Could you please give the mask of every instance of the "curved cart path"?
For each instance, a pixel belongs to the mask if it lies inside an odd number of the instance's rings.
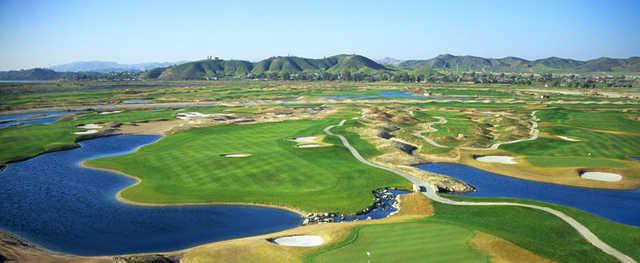
[[[452,200],[442,197],[437,194],[437,187],[426,182],[420,179],[400,171],[384,166],[372,163],[363,158],[359,153],[349,142],[344,136],[332,133],[330,130],[336,126],[342,126],[347,120],[342,120],[339,124],[326,127],[323,131],[328,135],[338,137],[342,143],[351,153],[357,160],[369,166],[385,170],[401,176],[416,185],[425,187],[427,191],[421,193],[430,199],[436,202],[452,205],[483,206],[511,206],[524,207],[543,211],[553,215],[561,219],[576,230],[584,239],[602,251],[616,258],[621,262],[630,263],[637,263],[634,259],[610,246],[600,239],[586,227],[571,217],[560,211],[550,208],[542,206],[510,202],[478,202],[458,201]],[[537,130],[537,125],[534,111],[532,115],[534,119],[535,129]],[[533,134],[534,127],[531,129]],[[537,139],[537,132],[535,136]]]
[[[433,146],[440,148],[450,148],[447,146],[442,145],[427,137],[423,135],[422,135],[420,131],[416,131],[413,135],[422,139]],[[443,117],[433,117],[439,120],[435,122],[429,122],[426,124],[429,131],[427,132],[431,133],[439,130],[431,126],[435,124],[439,124],[443,125],[447,123],[447,119]]]

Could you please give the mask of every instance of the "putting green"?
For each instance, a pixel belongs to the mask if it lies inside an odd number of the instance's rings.
[[[227,125],[193,129],[166,137],[152,145],[144,147],[135,153],[127,155],[89,161],[88,165],[114,169],[142,179],[142,183],[126,190],[121,194],[126,199],[139,202],[172,203],[235,202],[270,204],[292,207],[306,211],[334,211],[348,213],[356,212],[373,203],[372,189],[389,186],[410,187],[408,182],[390,173],[361,164],[333,137],[328,137],[324,140],[335,145],[330,147],[299,149],[290,138],[321,134],[325,127],[338,122],[337,117],[318,121],[309,120],[249,125]],[[238,152],[251,154],[251,158],[224,158],[224,154]]]
[[[488,262],[487,258],[468,245],[468,241],[473,237],[474,233],[466,228],[448,224],[428,222],[413,222],[407,223],[368,225],[355,228],[348,238],[340,243],[310,254],[306,258],[306,262],[369,262],[417,262]]]

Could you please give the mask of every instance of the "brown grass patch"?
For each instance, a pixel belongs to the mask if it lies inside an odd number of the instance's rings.
[[[427,198],[419,192],[413,192],[405,195],[400,195],[400,200],[401,208],[399,212],[395,216],[401,217],[402,216],[432,216],[434,213],[434,209],[432,205],[431,200]]]
[[[119,129],[122,133],[129,134],[134,134],[157,135],[164,135],[170,131],[175,128],[181,127],[185,122],[178,120],[172,120],[168,121],[155,121],[143,123],[129,124],[123,124]]]
[[[469,241],[470,245],[477,250],[486,255],[490,258],[491,262],[497,263],[516,262],[518,263],[523,262],[527,262],[531,263],[536,262],[545,262],[543,263],[555,262],[537,255],[508,241],[502,239],[482,232],[476,232],[475,236]]]

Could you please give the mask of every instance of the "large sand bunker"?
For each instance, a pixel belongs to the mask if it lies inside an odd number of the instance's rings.
[[[514,164],[518,163],[514,160],[514,157],[508,156],[479,156],[474,159],[481,162],[490,163],[510,164]]]
[[[323,245],[324,241],[322,237],[313,235],[302,235],[298,236],[290,236],[277,238],[272,241],[279,245],[285,246],[304,247],[311,247]]]
[[[581,172],[580,177],[585,179],[602,181],[611,182],[616,182],[621,180],[622,176],[618,174],[605,172]]]

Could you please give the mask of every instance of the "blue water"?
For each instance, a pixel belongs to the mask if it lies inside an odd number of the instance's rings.
[[[632,157],[633,160],[637,160],[640,161],[640,156],[635,156],[637,157]]]
[[[388,191],[393,194],[393,198],[383,199],[378,206],[374,207],[366,213],[355,215],[340,217],[336,218],[336,222],[340,222],[345,221],[345,222],[371,219],[380,219],[385,218],[398,211],[394,206],[397,202],[395,198],[398,195],[410,193],[408,191],[392,189]]]
[[[575,187],[543,183],[515,178],[492,173],[461,164],[443,163],[429,163],[415,166],[423,170],[449,176],[463,181],[476,188],[476,192],[464,194],[469,196],[488,197],[504,197],[529,199],[572,207],[586,211],[620,223],[631,225],[640,226],[640,190],[609,190]]]
[[[350,95],[330,96],[326,98],[339,99],[363,99],[386,98],[401,98],[422,99],[445,100],[459,100],[470,99],[463,97],[454,97],[432,96],[426,96],[416,95],[408,92],[392,91],[383,91],[375,95]]]
[[[127,104],[147,104],[152,102],[152,100],[148,99],[134,99],[130,100],[123,100],[122,103]]]
[[[81,161],[109,155],[122,154],[142,145],[159,140],[157,136],[126,135],[101,138],[80,142],[82,148],[45,154],[22,162],[9,164],[0,174],[0,228],[51,250],[80,255],[106,255],[175,250],[209,242],[273,232],[297,226],[302,223],[302,218],[297,214],[288,211],[272,208],[230,205],[149,207],[125,204],[116,200],[115,195],[118,191],[134,183],[134,179],[111,173],[87,169],[77,166]]]
[[[0,129],[3,128],[19,125],[42,124],[49,124],[54,123],[62,119],[65,115],[79,113],[79,111],[73,111],[75,112],[67,111],[58,111],[54,112],[28,113],[14,114],[4,115],[0,115]]]

